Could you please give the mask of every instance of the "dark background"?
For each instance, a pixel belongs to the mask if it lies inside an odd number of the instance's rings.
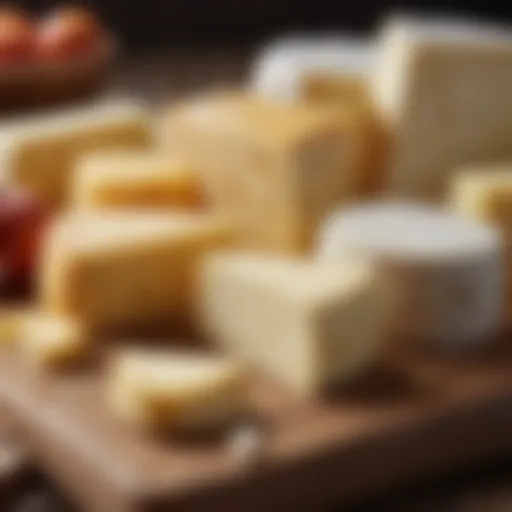
[[[304,28],[347,29],[355,32],[370,30],[380,16],[391,9],[422,10],[462,13],[499,20],[512,19],[512,7],[509,0],[494,0],[475,2],[379,2],[374,0],[185,0],[98,0],[81,3],[94,6],[112,26],[118,30],[128,47],[142,48],[173,45],[242,44],[252,43],[279,32]],[[22,0],[15,3],[41,11],[58,3],[42,0]]]

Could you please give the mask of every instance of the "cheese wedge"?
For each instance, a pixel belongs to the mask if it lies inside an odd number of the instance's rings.
[[[239,357],[275,378],[299,395],[319,395],[333,385],[353,380],[372,365],[380,356],[386,340],[388,316],[387,292],[385,284],[377,275],[373,267],[362,262],[347,262],[325,265],[307,261],[268,256],[231,253],[211,255],[203,266],[199,312],[199,321],[207,337],[227,352]]]
[[[350,200],[354,192],[356,163],[360,142],[359,131],[350,129],[343,116],[329,108],[304,105],[285,105],[238,93],[218,93],[195,100],[173,109],[164,117],[162,127],[170,148],[179,151],[192,161],[200,172],[206,194],[216,208],[229,212],[237,222],[238,242],[250,249],[288,252],[299,252],[309,249],[314,231],[326,213],[341,202]]]
[[[50,312],[70,315],[97,329],[150,325],[154,323],[171,324],[175,321],[185,322],[194,293],[197,266],[207,252],[228,245],[231,238],[230,224],[222,218],[201,213],[147,213],[128,211],[104,212],[77,212],[61,216],[52,227],[44,244],[40,273],[39,293],[43,307]]]
[[[490,341],[500,328],[504,310],[505,277],[500,238],[495,230],[455,215],[446,210],[412,203],[373,202],[344,209],[329,218],[319,236],[318,259],[325,262],[344,261],[346,257],[369,259],[377,264],[393,289],[396,303],[395,336],[403,343],[423,342],[445,348],[465,348]]]
[[[44,368],[55,368],[79,361],[86,356],[90,345],[87,330],[80,322],[64,317],[35,312],[19,319],[18,330],[18,346],[23,357],[33,365]]]
[[[388,193],[393,196],[439,201],[445,197],[452,171],[463,165],[481,162],[506,160],[512,157],[510,138],[512,131],[512,98],[509,92],[512,87],[512,38],[509,28],[489,25],[461,18],[457,19],[398,17],[388,20],[381,28],[378,39],[378,65],[372,82],[375,101],[395,133],[394,153],[389,170]]]
[[[115,102],[102,102],[61,112],[49,113],[36,118],[8,123],[0,125],[1,173],[2,182],[25,187],[34,192],[52,207],[60,207],[68,201],[74,161],[88,151],[110,148],[146,147],[151,141],[151,135],[148,116],[144,109],[135,103],[124,101]]]
[[[207,354],[145,349],[127,349],[116,355],[109,368],[107,378],[107,394],[112,413],[121,420],[137,426],[183,432],[200,430],[226,426],[240,418],[249,411],[248,374],[243,365],[226,357]]]
[[[89,155],[80,160],[76,167],[73,191],[73,206],[82,209],[133,207],[155,208],[170,207],[186,209],[198,209],[203,203],[199,183],[193,168],[184,160],[165,153],[132,151],[111,151]]]

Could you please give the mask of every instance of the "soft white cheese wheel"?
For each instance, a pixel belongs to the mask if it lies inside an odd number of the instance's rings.
[[[326,222],[318,242],[318,257],[325,260],[340,259],[349,256],[367,257],[378,262],[396,289],[397,307],[396,312],[397,336],[402,340],[418,340],[446,346],[467,346],[484,341],[498,330],[503,315],[505,295],[504,282],[504,265],[499,234],[491,228],[431,206],[406,203],[374,202],[353,207],[337,213]]]
[[[295,100],[299,94],[301,81],[305,74],[311,72],[326,71],[359,76],[366,76],[373,65],[374,55],[372,40],[354,37],[324,34],[325,35],[288,36],[277,39],[269,43],[258,52],[251,66],[250,86],[253,91],[262,95],[281,100]]]

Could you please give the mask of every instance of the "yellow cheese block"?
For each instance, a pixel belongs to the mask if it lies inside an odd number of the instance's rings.
[[[200,173],[207,195],[214,205],[231,213],[237,221],[239,241],[245,247],[257,250],[295,252],[309,249],[317,225],[335,205],[353,199],[360,142],[360,134],[343,115],[329,107],[300,104],[283,104],[240,93],[233,92],[214,94],[194,100],[170,110],[163,118],[161,139],[171,148],[193,160]]]
[[[388,160],[390,155],[392,143],[391,129],[387,128],[383,119],[372,101],[369,85],[364,76],[330,71],[311,71],[303,77],[299,91],[299,98],[307,101],[335,106],[345,110],[345,114],[364,135],[361,147],[360,164],[357,174],[357,191],[360,196],[372,196],[382,191],[386,183],[386,172],[389,165]]]
[[[174,156],[164,153],[133,151],[110,151],[86,156],[77,165],[73,189],[73,203],[74,207],[93,209],[99,208],[134,207],[174,207],[188,209],[196,209],[202,205],[202,195],[196,174],[190,164]]]
[[[450,204],[459,213],[479,221],[492,224],[499,229],[507,241],[512,240],[512,164],[508,165],[503,164],[495,165],[469,166],[458,171],[452,180],[450,192]]]
[[[249,381],[246,369],[242,364],[228,358],[206,354],[144,349],[128,349],[117,354],[111,363],[107,377],[107,390],[108,400],[113,414],[123,421],[143,427],[184,431],[224,426],[245,414],[249,408],[248,385]]]
[[[45,309],[51,312],[70,315],[97,329],[151,325],[155,322],[167,323],[177,319],[184,322],[195,290],[196,269],[205,253],[228,244],[231,239],[231,228],[224,218],[201,213],[163,213],[123,211],[103,212],[75,212],[60,217],[50,229],[43,248],[40,275],[40,298]]]
[[[80,322],[65,317],[38,313],[21,318],[18,329],[19,342],[18,346],[24,358],[37,367],[50,368],[59,367],[79,361],[85,357],[90,345],[87,330]]]
[[[146,147],[151,141],[148,114],[139,106],[130,102],[102,102],[91,106],[77,108],[62,112],[49,113],[43,116],[30,120],[15,122],[0,126],[2,182],[26,187],[37,194],[52,207],[58,207],[67,202],[73,165],[76,159],[88,151],[109,148]]]
[[[205,335],[227,352],[243,359],[279,380],[300,395],[318,395],[331,386],[355,379],[379,358],[387,336],[389,317],[386,286],[371,265],[361,262],[341,262],[337,265],[268,256],[230,253],[209,256],[202,269],[199,321]]]

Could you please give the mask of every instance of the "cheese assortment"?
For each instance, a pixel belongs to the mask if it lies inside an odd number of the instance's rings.
[[[150,213],[127,211],[109,212],[77,212],[66,214],[56,221],[48,235],[41,259],[39,295],[41,303],[46,310],[56,314],[68,314],[97,330],[144,325],[154,322],[182,321],[189,311],[189,305],[194,296],[197,267],[206,253],[229,244],[231,236],[230,223],[223,218],[199,213]]]
[[[512,158],[510,139],[512,127],[512,99],[509,93],[512,83],[512,37],[509,29],[460,19],[394,17],[382,25],[378,38],[378,58],[372,81],[374,95],[377,103],[395,133],[394,155],[389,170],[388,193],[392,196],[438,200],[443,200],[452,171],[462,165]]]
[[[199,320],[207,336],[228,352],[235,354],[271,375],[301,395],[318,395],[330,387],[352,380],[377,360],[386,341],[388,316],[385,287],[373,267],[362,262],[349,261],[331,265],[316,264],[310,261],[278,257],[235,253],[215,254],[205,261],[202,272]]]
[[[504,292],[505,272],[500,238],[497,232],[493,229],[453,215],[447,211],[430,206],[401,203],[376,202],[343,210],[329,219],[319,237],[317,258],[322,261],[334,261],[348,257],[367,258],[378,264],[394,286],[394,299],[396,303],[395,336],[408,343],[415,340],[445,347],[463,347],[487,341],[495,333],[502,320],[504,309]]]
[[[203,201],[199,183],[194,169],[188,162],[173,155],[151,151],[110,151],[97,154],[88,155],[79,161],[76,168],[72,194],[74,207],[82,209],[116,208],[129,207],[161,208],[170,207],[194,210],[201,207]]]
[[[37,266],[36,308],[29,313],[12,311],[0,313],[0,337],[35,366],[52,369],[83,359],[99,339],[163,325],[170,340],[165,348],[154,348],[150,335],[135,348],[117,347],[103,377],[110,414],[124,422],[156,430],[193,431],[234,424],[252,410],[253,373],[270,377],[299,398],[319,400],[331,389],[361,380],[377,364],[386,364],[386,351],[422,342],[442,349],[466,349],[491,342],[505,325],[506,292],[512,279],[509,250],[512,195],[512,170],[506,162],[512,155],[512,37],[501,29],[462,20],[422,20],[397,16],[381,26],[376,42],[348,37],[290,37],[270,43],[253,61],[247,88],[205,93],[166,108],[156,117],[134,102],[115,102],[0,126],[4,193],[0,207],[0,266],[17,276]],[[202,351],[178,351],[175,341],[183,326],[192,328]],[[42,222],[44,203],[58,210]],[[444,201],[451,209],[414,200]],[[369,194],[383,197],[367,202]],[[26,188],[31,201],[22,200]]]
[[[361,137],[360,130],[350,126],[348,117],[329,108],[306,105],[287,105],[241,93],[218,93],[209,95],[172,109],[163,119],[161,128],[167,135],[169,147],[181,152],[192,161],[200,172],[206,194],[214,206],[232,214],[237,222],[238,243],[249,249],[293,253],[309,250],[315,229],[327,212],[338,204],[352,199],[357,178],[356,173]]]
[[[0,126],[1,176],[2,183],[25,187],[37,195],[52,208],[59,208],[67,203],[75,159],[88,151],[115,148],[147,147],[151,141],[151,132],[148,115],[144,108],[136,102],[125,100],[123,101],[101,102],[85,107],[77,107],[64,112],[42,115],[34,119],[17,120]]]
[[[176,431],[185,433],[220,427],[242,418],[251,410],[249,391],[249,374],[244,365],[228,357],[199,353],[157,349],[128,349],[116,355],[109,367],[107,378],[107,397],[113,411],[119,419],[135,426],[151,429]]]

